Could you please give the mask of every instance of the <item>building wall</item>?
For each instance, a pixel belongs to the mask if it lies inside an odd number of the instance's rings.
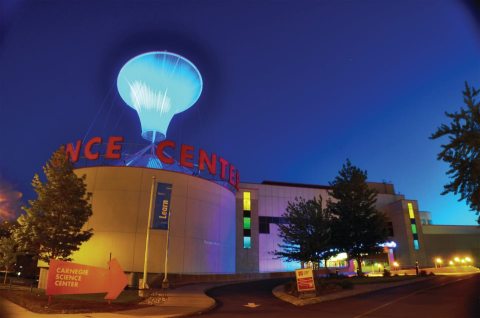
[[[236,273],[259,273],[259,234],[258,211],[258,203],[259,205],[258,192],[256,189],[243,188],[242,190],[237,192],[236,197],[236,220],[237,224],[236,229]],[[250,192],[250,217],[251,221],[250,238],[251,238],[249,247],[244,245],[244,235],[245,237],[244,228],[244,192]]]
[[[420,211],[419,214],[420,214],[421,222],[422,225],[432,225],[432,220],[431,213],[426,211]]]
[[[168,258],[168,271],[174,273],[235,273],[235,197],[232,192],[217,184],[194,176],[164,170],[130,167],[90,167],[74,170],[79,175],[86,175],[87,190],[93,193],[92,202],[93,214],[85,227],[94,229],[94,236],[80,248],[72,257],[75,262],[96,266],[105,267],[110,257],[117,258],[124,270],[130,272],[143,272],[145,244],[152,176],[156,177],[157,182],[172,183],[172,189],[169,253]],[[167,230],[151,230],[150,236],[148,272],[160,273],[164,271],[165,246]]]
[[[243,212],[240,206],[242,202],[241,198],[243,191],[249,191],[255,194],[255,205],[252,205],[252,225],[252,243],[252,250],[243,249],[242,235],[237,235],[237,270],[246,271],[253,270],[257,265],[253,259],[244,255],[258,255],[258,271],[263,272],[288,271],[301,267],[298,262],[286,262],[275,257],[272,252],[279,249],[278,245],[282,243],[278,233],[278,225],[273,223],[269,224],[269,234],[258,233],[258,253],[253,229],[258,229],[259,217],[269,217],[280,218],[286,210],[288,202],[293,202],[298,196],[307,199],[322,197],[324,207],[328,198],[328,187],[311,185],[300,185],[275,182],[263,184],[249,183],[241,183],[240,190],[237,194],[237,222],[240,222],[240,217]],[[401,257],[400,264],[414,266],[416,260],[423,262],[422,252],[413,252],[413,241],[406,203],[403,196],[395,194],[393,185],[381,183],[369,183],[370,187],[378,191],[376,206],[390,218],[393,224],[395,236],[391,239],[399,243],[395,254]],[[419,211],[415,201],[408,201],[414,203],[415,211]],[[416,212],[417,224],[421,223]]]
[[[425,251],[426,247],[424,243],[424,237],[422,231],[422,227],[418,210],[418,203],[414,200],[406,200],[402,198],[387,205],[380,208],[383,212],[387,214],[393,225],[393,235],[391,238],[397,245],[394,251],[394,256],[401,266],[414,266],[418,260],[420,265],[426,265]],[[415,225],[417,229],[418,243],[418,250],[415,249],[414,240],[414,236],[412,230],[412,221],[410,220],[408,208],[408,203],[412,204],[414,213]]]
[[[425,241],[427,262],[433,267],[435,258],[441,258],[444,262],[446,266],[447,262],[455,257],[463,258],[467,256],[471,258],[476,266],[480,266],[480,226],[432,225],[423,225],[423,232]]]

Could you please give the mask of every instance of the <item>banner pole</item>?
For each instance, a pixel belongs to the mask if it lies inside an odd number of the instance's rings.
[[[168,265],[168,254],[169,244],[170,224],[172,210],[170,205],[169,212],[167,226],[166,248],[165,255],[164,274],[164,278],[162,282],[162,288],[166,289],[169,288],[169,284],[167,274],[168,276],[168,269],[167,271]]]
[[[143,276],[141,289],[146,289],[147,274],[148,258],[149,239],[150,233],[153,204],[155,193],[155,185],[156,177],[152,175],[152,181],[150,199],[148,215],[148,220],[146,234],[146,241],[145,250],[144,263]]]

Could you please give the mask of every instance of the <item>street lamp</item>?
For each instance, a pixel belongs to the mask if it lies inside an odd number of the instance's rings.
[[[398,270],[399,268],[399,264],[396,260],[394,263],[393,261],[394,270]]]
[[[435,268],[437,268],[441,267],[441,265],[443,262],[444,261],[440,258],[438,256],[435,260]]]

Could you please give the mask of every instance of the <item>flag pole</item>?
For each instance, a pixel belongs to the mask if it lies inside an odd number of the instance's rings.
[[[145,252],[144,261],[143,276],[141,289],[146,289],[147,276],[148,256],[149,240],[151,224],[153,205],[155,193],[155,185],[156,177],[152,175],[152,183],[151,188],[150,201],[148,215],[148,220],[146,234],[146,239]]]
[[[168,276],[168,269],[167,271],[168,265],[168,256],[169,242],[170,226],[171,214],[172,210],[170,205],[167,225],[166,247],[165,252],[164,276],[164,278],[162,282],[162,288],[167,289],[169,288],[169,284],[167,274]]]

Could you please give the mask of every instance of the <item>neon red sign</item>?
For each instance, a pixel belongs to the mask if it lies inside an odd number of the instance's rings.
[[[196,165],[202,171],[208,170],[208,173],[213,176],[219,176],[220,179],[226,181],[238,190],[240,179],[239,171],[233,165],[223,158],[214,153],[210,154],[201,148],[196,153],[194,146],[183,144],[178,147],[174,141],[170,140],[162,140],[156,147],[155,153],[161,162],[167,165],[175,164],[175,159],[166,155],[166,149],[175,152],[179,152],[179,165],[192,170]],[[82,145],[82,141],[78,140],[75,145],[71,143],[66,145],[66,153],[71,162],[74,163],[78,161],[82,151],[85,158],[89,160],[97,160],[101,156],[107,159],[112,159],[116,160],[121,159],[122,142],[124,142],[124,138],[120,136],[110,136],[106,142],[106,149],[102,155],[99,150],[94,150],[94,146],[102,144],[105,141],[100,137],[93,137]]]

